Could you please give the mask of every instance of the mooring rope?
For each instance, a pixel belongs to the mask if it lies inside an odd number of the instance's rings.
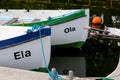
[[[49,69],[47,63],[46,64],[46,59],[44,51],[44,48],[42,40],[41,36],[42,38],[41,29],[44,27],[50,25],[50,24],[55,22],[61,20],[61,18],[63,18],[75,13],[79,12],[80,11],[76,11],[74,12],[62,15],[62,17],[60,17],[60,18],[50,22],[46,24],[38,25],[34,24],[36,25],[33,25],[32,29],[29,29],[28,28],[27,33],[33,32],[39,30],[40,42],[42,50],[42,54],[44,61],[44,63],[48,72],[49,76],[53,79],[57,79],[60,78],[58,79],[63,80],[61,76],[59,76],[57,70],[56,73],[53,74]],[[52,17],[49,17],[49,19],[52,19]],[[55,18],[54,17],[54,19],[55,19]]]
[[[28,28],[27,33],[34,32],[32,31],[39,30],[40,42],[42,50],[42,54],[44,61],[44,63],[48,72],[49,76],[53,79],[57,79],[60,78],[60,80],[62,80],[62,77],[58,75],[58,74],[57,70],[55,74],[54,74],[50,71],[46,62],[45,51],[44,53],[44,48],[43,44],[41,30],[43,28],[38,25],[34,25],[31,30],[29,29]]]

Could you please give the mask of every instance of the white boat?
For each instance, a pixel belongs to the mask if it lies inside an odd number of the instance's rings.
[[[0,26],[0,38],[1,36],[0,41],[0,66],[15,68],[30,70],[37,69],[46,69],[46,65],[48,65],[50,61],[51,51],[51,44],[50,40],[51,34],[51,29],[49,28],[43,28],[30,33],[26,33],[26,31],[27,31],[29,27],[21,27],[15,26],[11,28],[11,26]],[[45,63],[44,57],[46,58],[46,62]],[[40,44],[40,39],[43,42],[41,43]]]
[[[29,12],[25,12],[25,10],[8,10],[8,12],[6,12],[3,10],[1,10],[0,17],[1,23],[2,25],[19,26],[28,26],[30,27],[36,25],[43,26],[50,25],[51,29],[51,45],[54,47],[72,47],[79,48],[83,45],[86,40],[88,36],[88,31],[82,28],[85,27],[83,26],[89,25],[89,9],[80,9],[78,10],[30,10]],[[35,19],[39,20],[37,19],[40,18],[40,21],[36,21]],[[11,21],[3,22],[9,19]],[[15,21],[13,20],[17,20],[17,22]]]

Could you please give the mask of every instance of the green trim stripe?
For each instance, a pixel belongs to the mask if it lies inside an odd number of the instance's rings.
[[[40,67],[42,68],[32,69],[31,70],[31,71],[42,72],[48,72],[46,67]]]
[[[86,16],[85,14],[85,10],[81,10],[77,11],[73,13],[66,15],[68,14],[55,18],[52,19],[52,18],[48,20],[36,22],[27,23],[19,24],[8,24],[8,26],[31,26],[36,25],[43,26],[50,25],[54,25],[62,23],[73,20],[74,19]]]
[[[73,43],[58,45],[54,45],[51,47],[63,48],[71,48],[71,47],[75,48],[79,48],[86,42],[82,41],[77,42]]]
[[[8,26],[26,26],[31,27],[35,25],[43,26],[50,25],[50,26],[59,24],[67,22],[78,18],[86,16],[85,14],[85,10],[78,10],[78,11],[70,13],[70,14],[63,15],[55,18],[52,18],[48,20],[36,22],[27,23],[19,24],[8,24]],[[62,47],[67,48],[72,47],[76,48],[80,48],[83,44],[85,42],[80,42],[82,41],[78,42],[72,43],[60,45],[51,46],[54,47],[61,47],[64,48]]]

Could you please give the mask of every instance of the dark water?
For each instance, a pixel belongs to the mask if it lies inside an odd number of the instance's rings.
[[[117,43],[120,41],[120,40],[115,40],[96,38],[88,38],[86,42],[83,46],[82,48],[66,48],[68,49],[60,48],[52,48],[51,53],[52,53],[52,57],[57,57],[55,56],[64,57],[84,57],[86,61],[86,76],[105,76],[112,72],[116,67],[118,63],[119,58],[120,48]],[[60,8],[65,9],[76,9],[85,8],[83,7],[68,5],[54,5],[43,3],[45,4],[40,3],[38,4],[37,2],[33,3],[25,3],[24,1],[16,2],[12,3],[7,0],[2,0],[0,3],[0,8],[3,9],[7,9],[5,10],[12,9],[45,9],[56,9]],[[90,16],[92,16],[94,14],[101,15],[103,14],[104,25],[113,27],[120,28],[120,10],[115,8],[114,9],[110,8],[100,8],[102,7],[96,8],[98,7],[92,8],[90,6]],[[115,20],[113,21],[112,17],[114,16]],[[8,2],[6,3],[5,3],[6,1]]]
[[[88,38],[86,42],[83,46],[82,48],[78,49],[73,48],[65,49],[52,48],[52,55],[55,56],[59,56],[64,57],[62,56],[73,57],[80,57],[80,56],[85,58],[86,60],[86,76],[94,77],[95,76],[106,76],[112,72],[116,67],[118,63],[119,58],[120,48],[118,45],[118,43],[120,40],[109,39],[93,38]],[[91,8],[90,11],[90,16],[92,16],[94,14],[101,15],[105,15],[103,16],[104,24],[105,26],[116,27],[116,28],[120,28],[120,16],[119,12],[115,12],[118,10],[110,9],[93,8]],[[114,15],[115,20],[111,19],[113,18]],[[112,13],[113,12],[115,13]]]
[[[118,45],[119,39],[118,40],[110,39],[93,38],[88,38],[86,42],[83,46],[82,48],[78,49],[72,48],[66,49],[52,48],[52,56],[58,56],[65,57],[63,56],[72,57],[84,57],[86,60],[86,76],[94,77],[95,76],[106,76],[112,72],[116,67],[118,63],[119,58],[120,48]],[[94,14],[101,15],[105,15],[103,16],[104,24],[105,26],[116,27],[116,28],[120,28],[120,15],[119,13],[120,11],[116,12],[118,10],[110,9],[93,8],[90,8],[90,16],[92,16]],[[114,17],[115,20],[113,20],[113,15]],[[115,13],[112,13],[113,12]]]
[[[88,38],[85,44],[82,48],[82,52],[86,58],[87,62],[87,76],[106,76],[112,72],[116,67],[118,63],[119,58],[120,48],[118,45],[119,39],[118,40],[110,39],[106,39],[96,38],[98,39],[93,38],[89,38],[89,40]],[[93,14],[97,14],[99,15],[103,14],[104,25],[107,26],[113,27],[120,28],[120,17],[119,12],[120,12],[119,10],[111,9],[99,9],[101,8],[93,9],[91,7],[90,11],[91,9],[91,17]],[[115,19],[114,21],[113,19],[113,15]]]

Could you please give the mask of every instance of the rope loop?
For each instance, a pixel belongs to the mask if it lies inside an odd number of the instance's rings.
[[[42,27],[38,25],[34,24],[36,25],[33,25],[32,29],[28,29],[27,32],[28,33],[29,33],[40,30]]]

